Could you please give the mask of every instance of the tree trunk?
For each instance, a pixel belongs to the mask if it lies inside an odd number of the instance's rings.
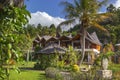
[[[85,53],[85,42],[86,30],[85,28],[81,29],[83,30],[82,33],[82,39],[81,43],[82,41],[81,46],[82,52],[81,50],[82,56],[80,63],[80,66],[82,64],[84,59]]]

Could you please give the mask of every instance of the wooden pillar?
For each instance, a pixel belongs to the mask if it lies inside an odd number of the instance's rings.
[[[60,45],[60,39],[59,41],[59,47]]]
[[[27,59],[26,59],[28,63],[29,61],[29,51],[28,49],[27,55]]]
[[[41,43],[39,45],[41,48]]]
[[[88,63],[92,62],[91,61],[91,56],[89,51],[88,53]]]
[[[74,42],[72,40],[72,46],[74,49]]]

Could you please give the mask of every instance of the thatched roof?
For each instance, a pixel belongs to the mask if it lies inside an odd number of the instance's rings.
[[[45,39],[46,41],[50,39],[52,36],[42,36],[42,39]]]
[[[81,34],[79,34],[75,35],[72,39],[73,40],[71,41],[80,40]]]
[[[41,43],[44,42],[45,42],[51,38],[53,36],[42,36],[41,39]]]
[[[64,36],[64,35],[60,37],[59,40],[71,40],[73,38],[70,36]]]
[[[33,41],[33,43],[39,43],[41,39],[41,38],[38,34],[37,36]]]
[[[51,38],[46,41],[48,42],[53,41],[57,41],[59,39],[56,37],[51,37]]]
[[[80,39],[82,35],[83,34],[78,33],[80,34],[75,35],[77,36],[72,37],[71,35],[67,36],[62,35],[64,36],[59,36],[59,38],[57,37],[48,36],[44,36],[40,37],[38,34],[34,41],[34,43],[40,43],[38,42],[42,43],[46,43],[47,41],[47,43],[52,42],[56,41],[55,42],[60,40],[61,41],[71,41],[72,40],[73,41],[80,40]],[[88,41],[94,44],[100,45],[101,46],[102,45],[99,40],[97,36],[96,32],[94,32],[90,34],[87,32],[86,39]]]
[[[56,44],[51,44],[47,46],[41,50],[36,53],[40,53],[49,54],[52,53],[65,53],[66,52],[65,48],[63,48]]]
[[[94,32],[90,34],[88,32],[87,35],[86,39],[87,39],[91,42],[98,45],[102,45],[102,44],[99,40],[97,36],[96,32]]]
[[[96,32],[94,32],[90,34],[87,32],[87,34],[85,38],[87,39],[85,40],[87,40],[94,44],[101,45],[102,45],[99,40],[97,36]],[[78,33],[80,34],[78,34],[72,38],[72,41],[79,40],[80,40],[80,39],[82,35],[83,34]]]
[[[37,39],[41,40],[40,34],[39,36],[37,33]]]

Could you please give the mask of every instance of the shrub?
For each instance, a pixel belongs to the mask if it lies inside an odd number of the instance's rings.
[[[64,71],[71,71],[71,66],[69,65],[65,65],[64,67]]]
[[[79,66],[77,65],[72,65],[72,71],[77,72],[79,72]]]
[[[34,66],[35,69],[45,70],[47,67],[53,67],[57,66],[58,58],[58,54],[45,54],[47,55],[43,54],[40,54],[39,57],[38,61]]]
[[[38,61],[35,65],[34,63],[34,69],[38,69],[36,70],[40,69],[40,65]]]
[[[57,66],[60,70],[61,69],[65,66],[65,62],[62,60],[63,61],[58,61]]]
[[[65,57],[66,64],[73,65],[77,63],[77,57],[76,52],[71,45],[70,47],[69,45],[69,47],[64,57]]]
[[[59,70],[55,68],[51,67],[48,67],[48,69],[47,67],[45,71],[46,77],[55,79],[56,80],[62,80],[62,76]]]

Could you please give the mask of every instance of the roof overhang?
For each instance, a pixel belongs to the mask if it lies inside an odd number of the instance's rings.
[[[120,42],[119,44],[115,44],[115,46],[120,46]]]
[[[85,52],[93,52],[97,54],[99,54],[101,52],[96,49],[85,49]],[[81,53],[82,49],[75,49],[76,51],[80,51]]]
[[[58,39],[61,40],[71,40],[71,38],[67,36],[62,36]]]

